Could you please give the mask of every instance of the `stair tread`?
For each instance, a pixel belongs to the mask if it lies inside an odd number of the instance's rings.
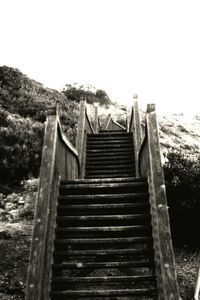
[[[73,183],[99,183],[106,182],[110,183],[121,182],[147,182],[147,179],[144,177],[137,177],[123,178],[119,177],[117,178],[108,179],[110,178],[104,179],[81,179],[65,180],[61,180],[61,186],[62,184]]]
[[[110,220],[115,219],[128,220],[140,218],[148,218],[151,216],[148,214],[144,214],[140,213],[142,214],[136,214],[112,215],[91,215],[73,216],[57,216],[57,220]]]
[[[71,209],[81,210],[92,209],[90,210],[103,209],[107,209],[122,208],[120,209],[127,208],[131,208],[144,207],[148,207],[148,203],[140,202],[136,202],[134,203],[127,203],[109,204],[83,204],[68,205],[70,204],[63,205],[59,205],[58,208],[60,210],[73,210]]]
[[[77,282],[75,283],[88,282],[90,283],[95,282],[117,282],[123,282],[148,281],[155,281],[156,277],[152,275],[139,275],[137,276],[110,276],[92,277],[55,277],[51,280],[54,282],[67,282],[72,283]]]
[[[152,266],[152,262],[151,262],[148,260],[142,260],[138,261],[125,261],[121,262],[117,261],[91,262],[81,262],[83,261],[71,262],[67,263],[67,262],[60,264],[53,264],[53,268],[56,269],[66,269],[71,268],[75,269],[94,268],[133,268],[138,267],[140,268],[145,267],[149,268],[148,267]]]
[[[131,248],[125,249],[127,248],[119,249],[97,249],[75,250],[59,251],[55,250],[54,255],[61,256],[110,256],[129,255],[133,256],[136,255],[146,255],[153,252],[150,249],[146,248],[142,247],[144,248],[140,248],[134,249],[136,248]]]
[[[60,189],[77,189],[88,188],[92,189],[93,188],[97,189],[106,188],[112,188],[129,187],[139,187],[137,186],[147,187],[147,183],[145,182],[121,182],[117,183],[105,182],[103,183],[89,182],[87,183],[82,183],[66,184],[62,184],[60,187]]]
[[[104,238],[106,237],[100,238],[73,238],[59,239],[55,239],[55,241],[54,241],[56,245],[59,244],[83,244],[94,243],[96,244],[101,243],[105,244],[116,243],[134,243],[147,242],[152,240],[153,239],[149,236],[143,236],[139,237],[128,237],[118,238],[120,237],[114,238]]]
[[[108,231],[119,231],[136,230],[145,229],[149,229],[152,227],[149,225],[133,225],[131,226],[110,226],[98,227],[100,226],[86,227],[81,226],[79,227],[72,227],[60,228],[56,228],[56,231],[61,232],[76,231],[74,232],[81,231],[85,232],[97,231],[101,232]]]
[[[115,170],[124,169],[130,169],[134,171],[133,163],[129,162],[121,164],[110,164],[112,163],[103,165],[102,164],[98,165],[93,165],[86,163],[86,172],[94,170],[94,171],[98,170],[102,170],[101,169],[105,171],[106,169],[106,173],[110,168],[110,170],[117,169]]]
[[[93,297],[98,296],[96,297],[103,296],[126,296],[130,295],[134,296],[145,295],[151,295],[156,293],[156,289],[154,288],[143,288],[139,289],[97,289],[89,290],[91,289],[83,290],[76,290],[56,291],[52,291],[51,294],[53,296],[70,296],[85,297],[83,296],[89,297]]]

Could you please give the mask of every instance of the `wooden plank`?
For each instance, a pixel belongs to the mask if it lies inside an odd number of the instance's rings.
[[[147,296],[151,297],[151,295],[156,295],[156,289],[154,288],[146,288],[141,289],[125,289],[111,290],[101,289],[103,290],[97,289],[89,290],[75,290],[59,291],[51,292],[51,296],[61,297],[59,298],[54,298],[57,299],[68,299],[68,297],[101,297],[123,296]]]
[[[26,293],[26,300],[44,300],[48,298],[42,298],[42,289],[46,287],[43,286],[44,280],[46,283],[44,269],[46,250],[46,240],[48,229],[49,216],[50,210],[49,211],[51,201],[52,193],[54,196],[55,191],[52,187],[55,180],[55,175],[54,171],[56,152],[57,130],[57,115],[49,115],[47,119],[45,130],[44,142],[43,146],[41,166],[40,171],[40,178],[37,197],[36,203],[36,207],[34,223],[34,229],[32,238],[30,258],[29,260],[28,273]]]
[[[133,112],[133,129],[132,127],[133,133],[134,148],[135,162],[135,168],[136,176],[139,176],[138,161],[139,153],[142,142],[141,124],[140,115],[138,105],[137,97],[135,96],[134,95]]]
[[[132,249],[134,248],[124,249],[109,249],[101,250],[103,249],[91,250],[74,250],[60,251],[56,251],[54,252],[54,256],[61,256],[65,257],[72,256],[104,256],[102,257],[111,256],[137,256],[141,257],[142,256],[146,256],[153,253],[147,248],[146,248],[142,247],[144,248]]]
[[[150,282],[155,281],[155,276],[145,275],[142,276],[140,275],[136,276],[112,276],[92,277],[67,277],[53,278],[53,283],[97,283],[114,283],[119,282],[117,283],[138,282]]]
[[[179,299],[179,294],[176,276],[174,256],[171,237],[170,227],[166,194],[163,172],[161,160],[158,127],[154,105],[149,105],[147,111],[147,128],[148,136],[149,168],[149,182],[150,190],[149,188],[151,209],[153,232],[155,256],[156,269],[158,282],[159,295],[160,299],[168,300],[169,299],[174,300]]]
[[[152,266],[152,263],[148,260],[140,260],[138,261],[129,261],[117,262],[113,261],[109,262],[88,262],[90,263],[82,262],[77,262],[79,261],[72,263],[54,264],[53,267],[55,269],[76,269],[93,268],[91,269],[100,268],[139,268],[148,267]]]
[[[82,163],[83,148],[84,136],[84,132],[86,120],[85,109],[86,111],[86,100],[85,98],[80,101],[80,109],[78,123],[77,133],[76,146],[77,149],[80,162],[81,165]]]
[[[94,129],[94,133],[96,133],[96,135],[99,131],[99,125],[98,112],[98,108],[99,107],[95,106],[95,114]]]

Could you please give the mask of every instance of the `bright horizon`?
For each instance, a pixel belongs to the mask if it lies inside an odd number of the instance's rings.
[[[1,17],[0,21],[1,31],[0,65],[6,65],[18,69],[29,77],[42,83],[47,87],[61,89],[68,83],[72,84],[76,82],[80,85],[89,84],[106,91],[111,100],[130,106],[132,102],[133,94],[138,94],[140,105],[144,108],[147,103],[155,103],[158,110],[163,113],[185,113],[200,114],[200,90],[199,86],[200,70],[200,44],[199,40],[200,18],[200,4],[198,0],[167,0],[56,0],[4,0],[0,1]]]

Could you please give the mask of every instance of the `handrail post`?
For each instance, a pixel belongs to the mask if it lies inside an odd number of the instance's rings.
[[[129,131],[130,121],[130,117],[128,109],[126,111],[126,128],[127,134]]]
[[[84,139],[85,131],[86,113],[86,97],[84,96],[82,96],[80,102],[80,111],[79,115],[78,124],[77,133],[76,146],[78,153],[81,168],[82,170],[83,153]]]
[[[136,176],[139,176],[138,158],[140,149],[142,142],[142,138],[141,123],[139,109],[138,104],[138,100],[137,102],[138,97],[135,93],[133,96],[134,103],[133,101],[133,136],[135,160],[135,168]]]
[[[177,282],[175,268],[175,263],[172,243],[168,210],[164,178],[160,150],[158,127],[154,103],[147,106],[147,122],[149,165],[148,177],[149,185],[150,204],[151,210],[153,234],[156,270],[158,282],[157,282],[160,299],[167,300],[175,300],[180,299]]]
[[[109,124],[111,120],[111,114],[109,114],[107,118],[104,130],[107,130]]]
[[[98,117],[98,107],[97,106],[93,106],[95,107],[95,117],[94,126],[94,130],[96,134],[99,132],[99,128]]]

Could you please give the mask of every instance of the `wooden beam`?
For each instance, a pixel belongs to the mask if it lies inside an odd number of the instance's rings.
[[[49,209],[51,200],[52,192],[52,187],[54,179],[54,169],[56,153],[57,129],[57,115],[53,114],[53,112],[49,112],[47,118],[42,155],[41,167],[40,170],[40,178],[37,196],[36,205],[35,217],[34,222],[34,229],[32,239],[31,250],[29,262],[27,283],[26,294],[26,300],[46,300],[41,294],[43,287],[44,275],[44,269],[46,250],[46,241],[47,235],[50,210]]]
[[[77,132],[76,147],[78,152],[79,160],[82,167],[83,146],[84,141],[84,137],[85,131],[84,133],[85,128],[86,116],[85,112],[86,110],[86,98],[83,98],[82,96],[80,103],[80,111],[79,115],[78,124]]]
[[[149,187],[152,221],[155,256],[156,270],[158,282],[159,299],[170,300],[168,299],[175,300],[180,299],[179,294],[176,275],[173,248],[172,243],[168,210],[165,186],[162,165],[161,161],[159,137],[157,120],[154,105],[148,105],[147,122],[148,143],[149,163],[149,170],[148,175]]]

